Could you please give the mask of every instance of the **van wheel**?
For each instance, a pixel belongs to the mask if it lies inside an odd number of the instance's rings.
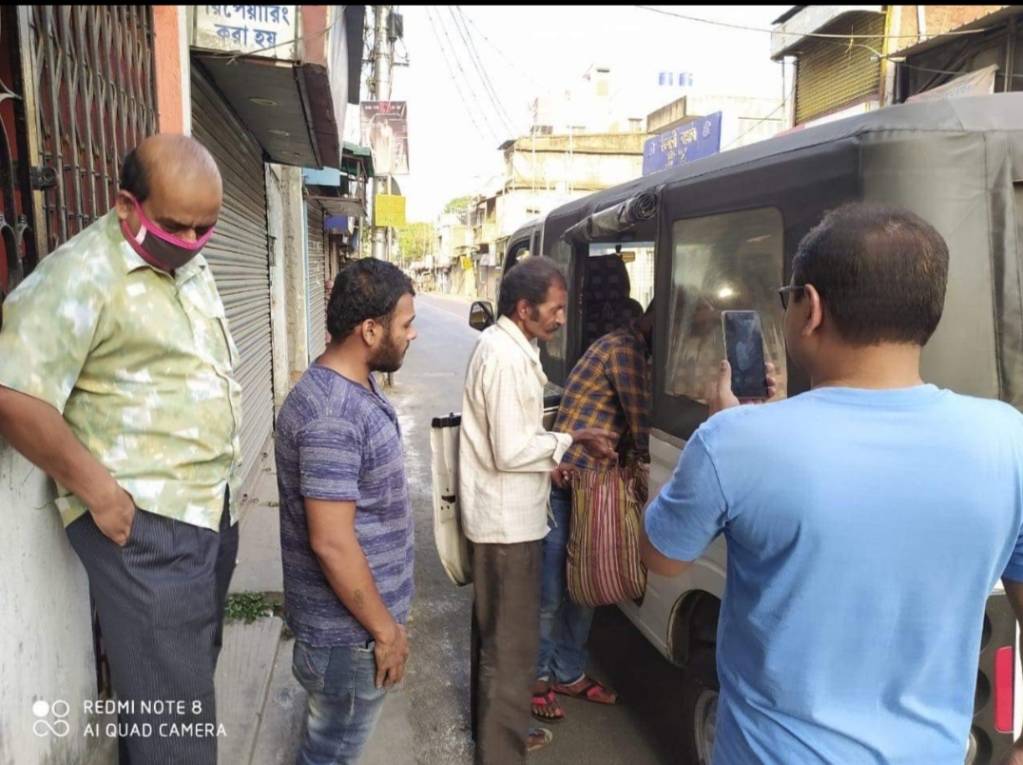
[[[719,690],[714,649],[711,647],[700,650],[693,655],[687,666],[683,681],[682,704],[682,744],[685,757],[683,761],[692,765],[710,765],[715,735]]]

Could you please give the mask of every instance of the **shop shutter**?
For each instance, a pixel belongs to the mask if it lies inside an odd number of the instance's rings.
[[[879,97],[881,65],[870,49],[882,50],[883,39],[854,39],[854,44],[838,39],[810,39],[803,44],[798,52],[795,118],[798,124],[874,97]],[[829,34],[880,35],[885,34],[885,16],[881,13],[850,13],[819,31]]]
[[[308,314],[309,326],[308,330],[310,363],[324,351],[326,344],[326,302],[324,284],[326,276],[326,260],[324,248],[324,209],[314,202],[307,202],[307,241],[308,275],[307,285],[308,299]]]
[[[273,418],[272,338],[270,304],[269,248],[264,167],[261,148],[240,123],[209,82],[193,68],[191,81],[193,108],[193,136],[209,149],[216,160],[223,178],[223,204],[216,231],[203,252],[211,267],[225,308],[230,329],[240,355],[235,373],[244,393],[241,439],[245,476],[249,477],[272,430]]]

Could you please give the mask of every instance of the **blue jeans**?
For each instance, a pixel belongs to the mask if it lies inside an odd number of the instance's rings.
[[[559,683],[572,683],[583,676],[588,659],[586,646],[594,614],[594,609],[576,604],[567,596],[566,563],[571,516],[571,491],[552,487],[550,502],[553,518],[552,528],[543,542],[542,584],[540,610],[540,645],[537,678],[548,678]]]
[[[373,644],[315,647],[296,640],[293,657],[293,673],[308,693],[305,734],[297,759],[297,765],[353,765],[358,762],[362,750],[378,720],[386,693],[385,688],[375,688],[376,667]]]

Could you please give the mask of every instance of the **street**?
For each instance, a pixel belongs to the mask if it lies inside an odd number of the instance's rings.
[[[390,697],[366,759],[384,762],[372,755],[384,744],[391,753],[396,738],[415,746],[415,762],[425,765],[463,765],[471,762],[472,747],[469,735],[469,646],[472,588],[457,588],[443,572],[433,543],[429,431],[432,417],[459,411],[466,364],[478,334],[467,326],[469,303],[463,299],[420,295],[416,299],[418,338],[413,344],[389,394],[401,418],[416,527],[416,593],[410,625],[412,653],[403,691]],[[603,706],[561,697],[567,719],[550,726],[556,736],[552,744],[530,758],[535,763],[599,762],[638,765],[676,763],[680,672],[662,658],[615,606],[598,610],[591,638],[592,672],[620,693],[618,706]]]

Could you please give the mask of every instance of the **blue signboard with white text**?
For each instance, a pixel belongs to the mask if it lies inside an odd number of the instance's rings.
[[[644,176],[715,154],[720,151],[722,112],[716,112],[706,116],[696,118],[649,139],[644,144],[642,175]]]

